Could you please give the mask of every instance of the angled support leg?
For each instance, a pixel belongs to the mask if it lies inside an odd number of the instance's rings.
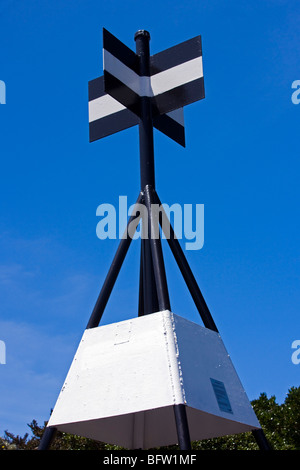
[[[273,450],[262,429],[258,429],[253,431],[252,432],[252,433],[255,439],[260,450],[266,451],[267,450]]]
[[[141,214],[136,215],[136,211],[138,210],[138,206],[142,200],[142,194],[140,193],[135,206],[133,213],[128,222],[126,229],[120,242],[116,253],[102,288],[92,313],[86,328],[88,329],[98,326],[104,312],[107,303],[115,283],[128,250],[131,243],[133,234],[129,235],[128,231],[131,224],[135,219],[140,219]]]
[[[206,327],[214,331],[218,332],[217,328],[200,290],[193,274],[177,238],[165,212],[157,194],[156,195],[156,200],[160,207],[160,212],[161,216],[160,222],[171,250],[184,279],[193,299],[205,326]]]
[[[172,227],[156,192],[156,202],[159,204],[161,217],[160,222],[174,257],[190,292],[201,317],[205,327],[206,327],[218,333],[218,330],[204,299],[181,247]],[[251,431],[261,451],[262,450],[273,450],[262,429]]]
[[[52,443],[54,439],[57,432],[57,429],[52,427],[46,427],[46,428],[43,435],[39,445],[38,448],[38,450],[49,450]]]
[[[90,328],[97,327],[102,317],[107,303],[117,278],[131,242],[133,234],[129,233],[129,228],[131,224],[135,219],[139,220],[142,214],[136,215],[138,207],[142,200],[142,194],[140,193],[138,198],[132,215],[129,220],[125,231],[119,245],[111,266],[104,283],[94,308],[86,328]],[[38,450],[48,450],[56,434],[56,428],[47,427],[44,433],[39,446]]]
[[[174,412],[177,430],[178,442],[181,450],[191,450],[191,442],[190,437],[187,417],[186,410],[186,405],[182,404],[176,404],[178,405],[174,405]]]

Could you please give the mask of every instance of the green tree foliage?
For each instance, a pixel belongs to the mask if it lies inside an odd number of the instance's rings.
[[[275,395],[268,398],[266,394],[262,393],[258,399],[252,401],[252,405],[269,442],[272,446],[274,450],[300,450],[300,388],[292,387],[289,391],[283,404],[276,403]],[[256,442],[251,433],[244,433],[238,435],[228,436],[200,441],[196,441],[192,443],[193,450],[254,450],[258,449]],[[32,435],[26,434],[23,437],[14,435],[6,430],[4,438],[0,438],[0,450],[33,450],[37,449],[47,423],[40,427],[34,419],[29,426]],[[64,433],[58,432],[52,445],[51,449],[56,450],[116,450],[120,449],[119,447]],[[174,449],[178,447],[171,446]]]

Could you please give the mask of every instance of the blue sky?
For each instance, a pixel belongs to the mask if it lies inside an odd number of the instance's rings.
[[[300,80],[300,6],[298,0],[241,0],[155,1],[33,0],[2,0],[0,6],[0,79],[6,83],[6,105],[0,105],[1,199],[0,228],[0,339],[6,343],[6,364],[0,364],[0,436],[7,430],[21,435],[28,430],[27,424],[36,419],[40,424],[49,417],[117,247],[118,240],[99,240],[96,235],[96,208],[103,203],[117,204],[120,195],[127,195],[129,204],[135,203],[139,190],[139,155],[137,127],[90,144],[88,140],[87,82],[102,75],[102,27],[106,28],[134,50],[134,34],[139,28],[150,31],[152,54],[201,34],[202,38],[206,98],[185,108],[186,150],[155,131],[156,190],[164,203],[205,204],[205,241],[202,250],[185,252],[249,398],[254,399],[264,392],[282,402],[289,388],[299,385],[300,366],[291,363],[292,342],[300,338],[299,303],[299,172],[300,168],[299,147],[300,106],[291,102],[293,80]],[[137,316],[139,260],[139,240],[131,247],[104,315],[103,324]],[[202,324],[168,248],[163,244],[173,313]]]

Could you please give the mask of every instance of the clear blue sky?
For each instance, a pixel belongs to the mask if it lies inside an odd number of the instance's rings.
[[[131,48],[135,48],[133,37],[138,28],[151,32],[151,54],[201,34],[202,38],[206,98],[185,108],[186,150],[155,131],[155,153],[157,189],[161,200],[167,204],[180,203],[205,204],[205,242],[202,250],[185,252],[249,398],[254,399],[264,392],[282,402],[289,388],[299,385],[300,366],[291,363],[292,341],[300,339],[299,302],[299,236],[300,106],[292,103],[292,81],[300,79],[300,6],[298,0],[191,0],[187,1],[53,0],[2,0],[0,7],[0,78],[7,86],[6,105],[0,105],[1,199],[0,232],[0,340],[5,341],[7,350],[6,365],[0,365],[0,436],[6,430],[23,435],[28,429],[27,424],[35,419],[41,424],[48,419],[117,247],[118,240],[101,241],[96,236],[96,207],[102,203],[117,204],[119,195],[126,195],[131,205],[139,193],[139,156],[137,127],[93,143],[88,142],[87,82],[102,74],[102,27],[106,28]],[[103,318],[103,324],[137,316],[139,244],[133,242]],[[165,243],[164,250],[173,313],[202,323]]]

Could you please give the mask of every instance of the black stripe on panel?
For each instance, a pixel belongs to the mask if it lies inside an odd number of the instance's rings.
[[[105,92],[104,85],[104,77],[102,76],[88,82],[88,100],[91,101],[102,96],[106,94]]]
[[[173,119],[165,114],[161,115],[153,117],[153,123],[154,127],[179,144],[185,147],[185,130],[183,126]]]
[[[135,73],[139,74],[139,69],[138,56],[129,48],[104,28],[103,29],[103,48],[109,52],[128,67],[132,69]]]
[[[164,114],[204,98],[205,96],[204,85],[204,81],[203,77],[202,77],[188,83],[172,89],[164,93],[157,95],[152,98],[152,103],[153,115]]]
[[[155,74],[196,58],[202,56],[201,35],[177,45],[172,47],[150,57],[150,76]]]
[[[112,96],[115,99],[122,104],[131,111],[140,116],[140,99],[139,95],[134,92],[123,83],[115,77],[108,72],[104,70],[104,76],[105,92]]]
[[[115,133],[131,127],[139,123],[139,118],[133,113],[126,109],[110,115],[92,122],[89,125],[89,138],[90,142],[92,142]]]

